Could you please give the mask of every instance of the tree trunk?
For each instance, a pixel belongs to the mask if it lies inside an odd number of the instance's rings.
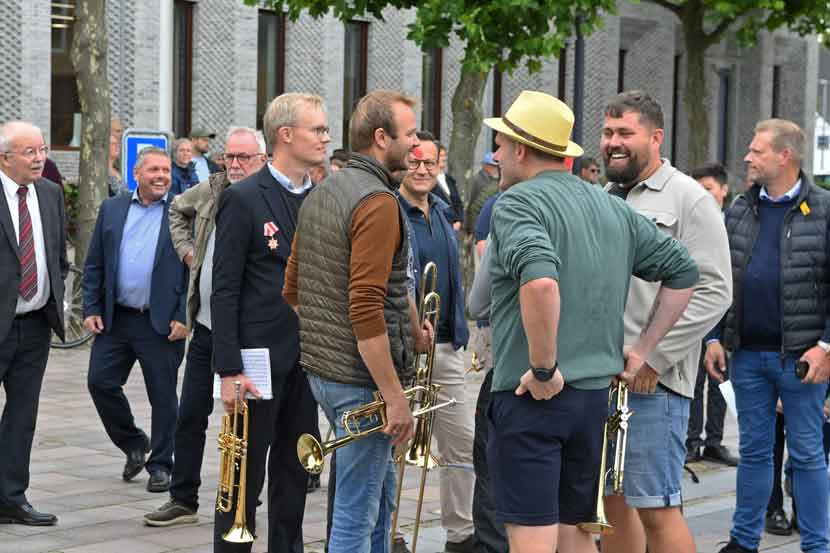
[[[82,116],[81,140],[78,185],[78,218],[75,239],[75,262],[79,267],[84,263],[89,242],[93,232],[99,206],[107,196],[108,157],[110,122],[110,87],[107,72],[107,38],[105,8],[105,0],[77,0],[76,5],[73,38],[70,55],[77,77],[77,84]]]
[[[473,174],[475,148],[481,129],[483,117],[482,100],[487,78],[487,73],[469,72],[462,68],[460,80],[454,92],[452,102],[453,125],[448,154],[448,173],[456,178],[457,185],[464,201],[465,209],[467,204],[467,184]],[[462,230],[461,251],[461,268],[464,287],[468,290],[474,275],[474,241],[472,236],[464,236]],[[465,226],[471,225],[475,222],[468,222]]]
[[[702,13],[699,19],[695,12],[691,12],[683,19],[684,41],[686,57],[686,67],[684,99],[687,114],[688,136],[688,164],[687,171],[709,161],[709,114],[707,108],[707,91],[705,75],[705,52],[708,48],[706,41],[701,39],[703,35]]]

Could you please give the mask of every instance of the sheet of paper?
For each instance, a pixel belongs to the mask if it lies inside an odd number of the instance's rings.
[[[250,349],[242,349],[241,352],[243,367],[243,375],[252,381],[262,395],[262,400],[269,400],[273,399],[273,394],[271,376],[270,354],[268,348],[254,348]],[[214,399],[221,399],[219,375],[215,373],[213,395]],[[252,394],[246,393],[246,399],[255,399]]]
[[[719,388],[724,399],[728,409],[731,414],[737,419],[737,414],[734,391],[730,380],[726,380],[726,381],[719,384]]]

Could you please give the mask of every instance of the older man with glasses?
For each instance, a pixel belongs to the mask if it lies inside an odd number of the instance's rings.
[[[169,526],[174,524],[198,522],[198,493],[208,420],[213,408],[213,376],[211,361],[213,353],[210,299],[215,238],[215,217],[218,198],[227,187],[244,179],[262,168],[266,158],[266,145],[261,133],[250,128],[234,127],[228,132],[223,156],[226,172],[213,173],[207,180],[173,198],[169,214],[171,236],[178,255],[190,269],[190,279],[187,299],[187,325],[192,337],[188,352],[175,436],[175,461],[170,489],[170,500],[144,517],[145,524],[152,526]]]
[[[449,467],[441,471],[440,489],[442,524],[447,531],[446,552],[473,552],[472,498],[475,478],[472,469],[472,453],[474,426],[473,414],[466,404],[465,374],[466,370],[463,348],[467,345],[469,334],[464,309],[465,295],[462,287],[458,248],[454,230],[446,215],[448,205],[434,193],[439,171],[438,146],[432,133],[418,132],[420,146],[410,153],[408,160],[409,169],[398,192],[398,199],[406,215],[413,255],[416,283],[420,282],[422,273],[427,263],[434,262],[438,268],[437,291],[441,298],[440,318],[436,329],[436,350],[432,381],[440,385],[439,402],[455,397],[458,403],[441,410],[435,417],[434,433],[441,459]]]

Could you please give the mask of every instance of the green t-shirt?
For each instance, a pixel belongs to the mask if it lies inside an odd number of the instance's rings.
[[[681,289],[693,286],[699,280],[697,267],[681,244],[658,229],[652,221],[638,214],[621,200],[608,194],[598,187],[588,187],[576,176],[560,171],[544,171],[532,179],[515,185],[502,194],[494,208],[490,233],[492,293],[491,321],[494,362],[493,391],[515,390],[521,376],[530,367],[527,338],[522,323],[518,291],[523,284],[541,277],[558,280],[560,297],[560,315],[557,340],[558,364],[566,383],[581,389],[600,389],[608,386],[612,377],[623,371],[623,316],[631,275],[650,281],[660,281],[669,288]]]

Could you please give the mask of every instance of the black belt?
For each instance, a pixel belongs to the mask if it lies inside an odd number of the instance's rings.
[[[131,314],[138,315],[143,315],[149,311],[149,306],[141,308],[136,308],[119,304],[115,304],[117,309]]]
[[[14,320],[23,320],[35,317],[43,313],[44,308],[39,309],[15,315]]]

